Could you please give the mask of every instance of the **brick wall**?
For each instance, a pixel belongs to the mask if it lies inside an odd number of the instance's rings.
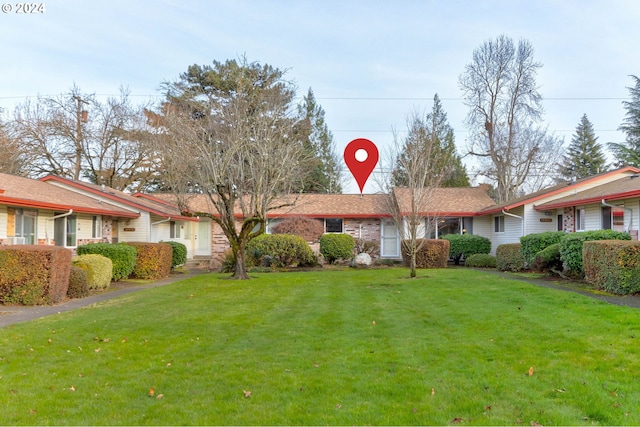
[[[563,231],[568,232],[575,232],[575,213],[573,207],[566,207],[565,209],[564,207],[563,218]]]

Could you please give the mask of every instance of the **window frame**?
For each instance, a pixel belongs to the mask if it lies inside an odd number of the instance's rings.
[[[504,215],[494,216],[494,233],[498,233],[500,234],[505,232],[505,217]]]
[[[325,229],[325,233],[331,233],[340,234],[344,233],[344,219],[342,218],[325,218],[324,221]],[[340,223],[340,231],[331,231],[330,232],[328,222],[331,221],[339,221]]]
[[[586,229],[586,209],[585,205],[580,207],[576,207],[575,210],[575,228],[576,232],[585,231]]]

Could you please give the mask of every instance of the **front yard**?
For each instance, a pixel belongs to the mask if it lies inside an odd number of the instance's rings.
[[[640,368],[640,310],[610,305],[578,294],[540,287],[469,269],[419,270],[418,279],[407,279],[407,269],[337,270],[308,272],[251,274],[257,278],[243,282],[224,280],[224,275],[206,274],[169,286],[141,291],[84,309],[0,329],[0,424],[7,425],[275,425],[447,425],[536,425],[640,424],[640,388],[636,379]]]

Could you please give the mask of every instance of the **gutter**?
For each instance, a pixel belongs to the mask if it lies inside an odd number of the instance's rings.
[[[629,219],[629,225],[625,228],[625,232],[629,233],[632,224],[633,218],[633,209],[622,206],[623,211],[624,210],[630,212]],[[605,199],[601,199],[601,205],[613,208],[620,208],[621,206],[618,206],[610,204],[605,201]],[[613,229],[613,225],[612,223],[612,227]]]
[[[73,209],[70,209],[67,213],[56,215],[52,217],[45,218],[45,238],[48,246],[50,244],[50,240],[48,236],[48,230],[47,223],[46,221],[53,220],[71,215],[73,213]]]
[[[521,216],[516,215],[505,211],[505,209],[502,209],[502,214],[519,219],[523,222],[522,223],[521,237],[524,236],[524,227],[525,223],[524,222],[524,218]]]

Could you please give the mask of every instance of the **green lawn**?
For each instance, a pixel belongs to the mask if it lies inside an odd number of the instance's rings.
[[[254,274],[255,279],[243,282],[224,280],[220,274],[202,275],[173,285],[141,291],[91,307],[0,329],[0,424],[43,425],[283,425],[439,425],[454,424],[635,425],[640,424],[640,310],[609,305],[577,294],[539,287],[464,268],[419,271],[418,279],[408,279],[408,270],[338,270],[315,272]]]

